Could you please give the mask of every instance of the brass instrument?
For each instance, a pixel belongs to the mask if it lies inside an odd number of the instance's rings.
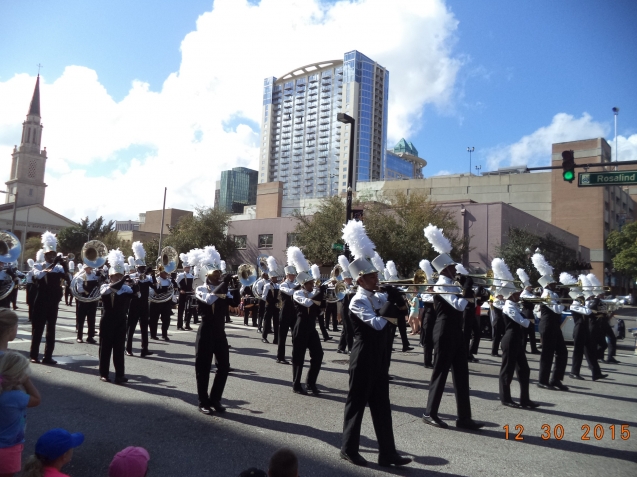
[[[0,262],[8,264],[16,262],[21,253],[22,249],[20,240],[12,233],[7,231],[0,231]],[[0,283],[0,300],[6,298],[13,290],[15,286],[14,281],[8,274],[3,282]]]
[[[578,280],[578,282],[570,285],[558,284],[555,285],[556,288],[565,288],[594,289],[601,289],[605,292],[610,292],[612,287],[608,286],[597,286],[593,285],[589,286],[583,286],[581,280]]]
[[[238,266],[237,275],[240,283],[244,286],[252,286],[257,279],[257,271],[256,267],[250,264],[242,264]]]
[[[105,244],[97,240],[92,240],[83,245],[81,253],[82,260],[85,266],[97,269],[103,266],[107,259],[108,250]],[[83,268],[72,280],[70,284],[70,290],[72,294],[78,302],[96,302],[101,298],[99,285],[95,287],[88,296],[84,295],[78,291],[77,287],[80,281],[84,281],[86,277],[86,272]]]
[[[337,264],[333,268],[330,274],[330,278],[321,284],[323,285],[330,284],[328,283],[342,281],[342,270],[341,266]]]
[[[582,304],[582,301],[578,299],[568,298],[562,298],[554,299],[550,297],[520,297],[520,301],[521,300],[532,303],[545,304],[568,303],[572,303],[577,302]]]
[[[436,284],[434,283],[427,283],[427,279],[426,275],[424,271],[419,269],[414,273],[414,277],[410,279],[404,279],[388,281],[378,281],[382,285],[396,285],[400,286],[405,285],[431,286],[433,286]],[[438,278],[437,274],[434,274],[434,278]]]
[[[172,246],[168,246],[163,248],[157,261],[157,271],[159,272],[163,271],[167,273],[170,273],[177,269],[177,267],[179,260],[177,251]],[[168,290],[166,292],[159,294],[149,295],[149,303],[164,303],[173,298],[175,290],[171,280]]]
[[[331,303],[335,303],[342,300],[346,296],[348,289],[347,285],[341,280],[339,280],[335,283],[333,288],[328,288],[326,294],[326,302]]]

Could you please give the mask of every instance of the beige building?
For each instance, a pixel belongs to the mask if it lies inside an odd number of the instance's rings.
[[[143,214],[144,222],[139,225],[139,232],[148,232],[156,234],[160,233],[162,218],[162,210],[155,210],[151,211],[147,211]],[[171,233],[169,228],[175,226],[184,216],[192,216],[194,212],[185,210],[169,208],[170,209],[165,209],[164,218],[164,227],[163,234],[166,235]],[[139,217],[143,217],[141,213]]]

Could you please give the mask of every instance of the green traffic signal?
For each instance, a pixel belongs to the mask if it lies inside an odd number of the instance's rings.
[[[574,151],[570,150],[562,151],[562,161],[563,177],[564,181],[568,181],[570,184],[574,180],[575,176],[574,170],[576,165],[574,159]]]
[[[574,174],[574,171],[568,170],[563,173],[563,177],[565,181],[573,182],[575,176]]]

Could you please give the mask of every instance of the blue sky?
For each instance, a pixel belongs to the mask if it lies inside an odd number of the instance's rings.
[[[300,30],[286,33],[283,39],[317,49],[306,59],[298,51],[280,50],[241,84],[242,91],[256,99],[254,112],[242,103],[235,111],[211,99],[211,115],[219,114],[219,126],[201,126],[207,113],[204,109],[190,118],[188,109],[173,113],[170,100],[155,105],[152,100],[168,94],[165,82],[172,73],[174,83],[187,77],[210,75],[202,89],[214,89],[215,82],[224,83],[219,70],[256,60],[265,44],[281,45],[281,41],[259,33],[247,18],[247,10],[220,0],[218,12],[201,23],[199,34],[186,36],[197,29],[197,17],[213,9],[213,2],[200,0],[151,2],[146,0],[97,2],[54,0],[46,2],[0,2],[0,17],[4,19],[0,37],[0,106],[20,100],[11,116],[0,117],[0,139],[18,131],[24,116],[39,62],[46,85],[61,87],[67,80],[66,94],[83,91],[72,117],[64,118],[46,104],[43,90],[43,123],[51,157],[49,182],[63,179],[78,168],[86,170],[82,177],[94,179],[102,174],[110,180],[141,173],[155,155],[166,162],[159,168],[185,166],[187,157],[210,157],[211,145],[204,138],[215,137],[215,145],[228,144],[223,157],[236,156],[215,166],[215,175],[229,164],[248,165],[257,158],[258,118],[262,79],[333,54],[331,49],[308,43]],[[411,22],[407,12],[402,21],[386,22],[382,35],[393,38],[413,29],[413,36],[391,53],[361,35],[352,35],[346,44],[390,67],[390,88],[401,89],[401,68],[408,69],[409,55],[389,66],[400,52],[412,54],[415,63],[428,61],[412,53],[446,34],[432,61],[442,59],[454,62],[439,98],[424,96],[415,102],[418,108],[399,114],[391,130],[394,137],[404,134],[427,160],[426,177],[442,172],[467,172],[468,164],[467,146],[474,146],[473,165],[481,164],[485,170],[514,163],[548,164],[551,141],[582,139],[602,134],[610,141],[613,137],[612,106],[619,106],[620,153],[624,159],[637,159],[637,34],[637,2],[627,0],[608,2],[588,0],[532,1],[442,1],[444,12],[432,7],[431,19],[444,19],[431,24]],[[191,131],[183,133],[193,148],[179,158],[179,145],[163,145],[146,130],[141,138],[109,127],[135,115],[130,112],[146,106],[189,123]],[[71,150],[72,135],[57,143],[65,130],[90,124],[91,115],[118,109],[108,121],[95,126],[109,131],[93,141],[106,149],[98,153]],[[249,2],[262,8],[265,33],[278,29],[266,15],[285,1]],[[374,15],[377,0],[366,0],[360,8],[361,21]],[[201,205],[208,199],[204,191],[186,203],[182,200],[174,205]],[[99,211],[107,215],[130,214],[129,208],[110,209],[105,204]],[[218,52],[239,43],[243,46],[235,58]],[[313,0],[299,0],[298,12],[312,11]],[[4,158],[17,137],[0,146]],[[421,90],[433,89],[432,84],[423,78]],[[81,122],[77,122],[78,110],[88,115]],[[411,99],[403,96],[396,111]],[[323,3],[324,10],[333,7],[337,2]],[[395,7],[410,10],[409,1]],[[135,81],[138,87],[137,94],[130,94]],[[19,91],[28,98],[12,98]],[[139,167],[127,170],[131,160]],[[444,24],[444,30],[435,30],[437,23]],[[229,18],[233,23],[222,31]],[[152,115],[141,122],[153,122]]]

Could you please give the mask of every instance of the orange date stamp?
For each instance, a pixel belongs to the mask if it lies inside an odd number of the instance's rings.
[[[581,441],[600,440],[605,439],[616,440],[614,439],[628,440],[631,435],[628,424],[613,424],[605,426],[601,424],[583,424],[579,433]],[[565,436],[565,430],[563,425],[557,424],[552,426],[544,423],[541,427],[541,433],[539,437],[544,440],[551,440],[549,439],[562,440]],[[520,441],[524,440],[525,427],[519,423],[514,426],[507,424],[503,426],[505,436],[505,440],[515,440]]]

